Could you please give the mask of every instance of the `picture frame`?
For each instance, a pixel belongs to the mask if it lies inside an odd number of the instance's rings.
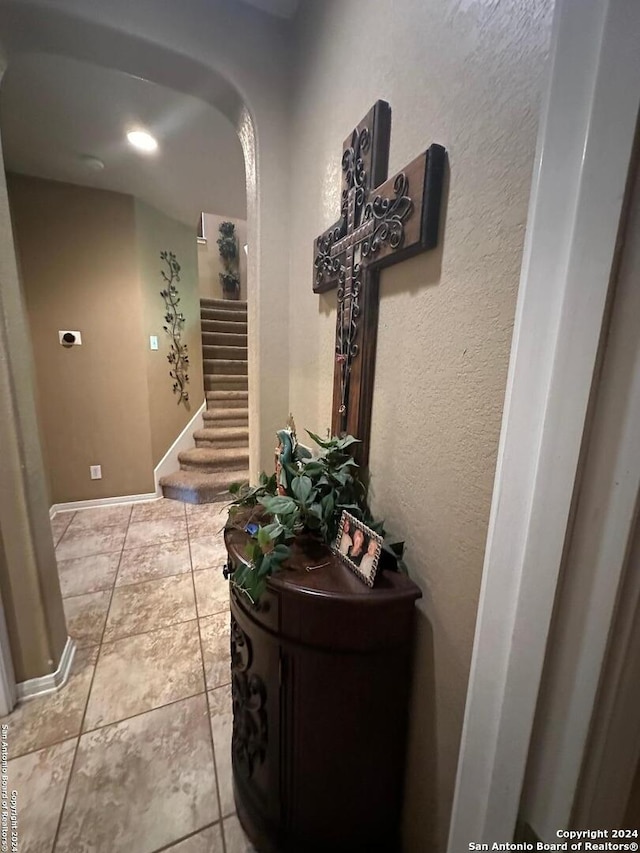
[[[342,513],[333,550],[337,557],[362,581],[370,587],[374,585],[380,559],[383,541],[381,536],[344,509]]]

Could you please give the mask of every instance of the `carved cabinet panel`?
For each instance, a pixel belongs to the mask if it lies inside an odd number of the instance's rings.
[[[280,652],[279,643],[266,631],[248,620],[241,608],[232,607],[231,624],[231,664],[233,711],[232,757],[236,787],[242,791],[242,797],[268,821],[277,824],[280,819],[279,774],[280,731],[279,720],[279,682]]]
[[[232,755],[236,805],[239,818],[259,853],[390,853],[397,849],[402,798],[415,600],[421,592],[407,577],[385,571],[374,589],[365,586],[337,560],[331,557],[323,570],[307,573],[308,558],[294,549],[287,568],[270,579],[267,592],[256,607],[232,587],[231,600],[231,642],[233,709],[234,713]],[[245,543],[237,530],[225,533],[231,566],[241,558]]]

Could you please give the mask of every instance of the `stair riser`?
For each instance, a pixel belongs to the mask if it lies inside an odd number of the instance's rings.
[[[247,360],[235,360],[209,359],[204,358],[203,361],[203,370],[205,375],[236,375],[247,376]]]
[[[189,488],[170,486],[162,486],[162,492],[164,498],[192,504],[205,504],[221,501],[220,491],[223,491],[222,487],[216,487],[215,489]]]
[[[247,322],[247,316],[246,311],[231,311],[219,309],[211,309],[203,308],[201,311],[201,320],[203,321],[208,320],[245,323]]]
[[[208,410],[203,411],[204,421],[216,421],[222,426],[228,419],[238,419],[243,418],[248,421],[249,412],[246,406],[242,408],[238,407],[229,407],[225,406],[224,402],[220,403],[212,402]]]
[[[226,376],[220,375],[204,375],[204,385],[205,391],[233,390],[246,391],[248,387],[248,381],[246,376],[235,376],[231,374]],[[247,405],[245,400],[244,405]]]
[[[218,346],[240,347],[247,348],[247,334],[230,334],[219,332],[202,332],[202,339],[203,347]]]
[[[213,346],[205,345],[202,347],[203,353],[203,359],[208,360],[213,359],[236,360],[247,361],[247,348],[236,346]]]
[[[203,298],[200,301],[201,308],[215,308],[224,310],[239,311],[247,311],[247,302],[243,300],[228,300]]]
[[[248,445],[248,431],[247,427],[231,427],[222,422],[215,427],[207,429],[198,429],[193,434],[194,439],[210,440],[242,439]]]
[[[223,461],[220,463],[210,463],[180,462],[180,468],[184,471],[197,471],[201,473],[217,473],[224,469],[225,472],[243,470],[248,466],[248,457],[244,460],[240,460],[231,467],[229,463]]]
[[[247,439],[208,440],[200,439],[195,439],[195,444],[196,448],[219,449],[247,449]]]
[[[244,425],[248,424],[248,410],[240,408],[218,409],[213,407],[204,411],[203,416],[204,424],[213,427],[222,427],[231,426],[231,421],[243,421]]]
[[[247,391],[236,391],[237,396],[232,396],[233,392],[226,390],[224,391],[209,391],[209,395],[217,395],[207,397],[207,403],[208,411],[215,411],[221,409],[234,409],[247,410]]]
[[[209,429],[214,429],[220,427],[238,427],[248,429],[248,418],[244,418],[216,420],[203,419],[204,428]]]
[[[193,504],[204,504],[231,500],[231,496],[228,492],[228,488],[234,483],[248,480],[248,470],[239,470],[223,474],[218,474],[212,484],[179,485],[173,484],[162,485],[163,494],[165,498],[177,500]]]
[[[201,329],[202,333],[221,333],[247,336],[247,325],[246,321],[242,322],[231,322],[215,320],[201,320]]]

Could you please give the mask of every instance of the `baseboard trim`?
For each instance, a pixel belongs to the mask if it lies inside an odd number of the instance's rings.
[[[195,441],[193,437],[193,432],[203,427],[203,419],[202,415],[206,408],[206,398],[199,408],[169,448],[154,470],[154,479],[157,496],[162,496],[162,491],[159,482],[162,477],[174,473],[179,470],[178,454],[184,451],[195,447]]]
[[[76,643],[68,636],[57,670],[47,675],[27,680],[16,684],[16,697],[18,701],[26,700],[56,691],[65,684],[69,676],[76,649]]]
[[[50,509],[50,518],[54,517],[56,513],[74,511],[91,508],[96,508],[138,502],[152,501],[158,499],[158,495],[156,492],[143,494],[102,498],[55,504]]]
[[[68,512],[91,508],[96,508],[129,503],[151,501],[162,497],[162,490],[159,484],[160,478],[179,470],[178,453],[196,446],[192,432],[203,427],[203,420],[202,415],[206,408],[206,398],[154,469],[154,476],[155,492],[143,494],[92,499],[54,504],[50,507],[49,514],[51,519],[59,512]]]

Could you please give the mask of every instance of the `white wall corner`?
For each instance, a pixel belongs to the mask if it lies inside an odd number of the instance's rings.
[[[633,144],[640,92],[640,53],[637,49],[640,15],[638,0],[558,0],[554,15],[549,84],[542,110],[503,418],[448,847],[449,853],[458,853],[472,842],[507,842],[513,839],[569,514]]]
[[[46,675],[21,682],[16,685],[16,696],[19,702],[59,690],[67,682],[76,651],[76,643],[68,636],[58,667],[55,672]]]

